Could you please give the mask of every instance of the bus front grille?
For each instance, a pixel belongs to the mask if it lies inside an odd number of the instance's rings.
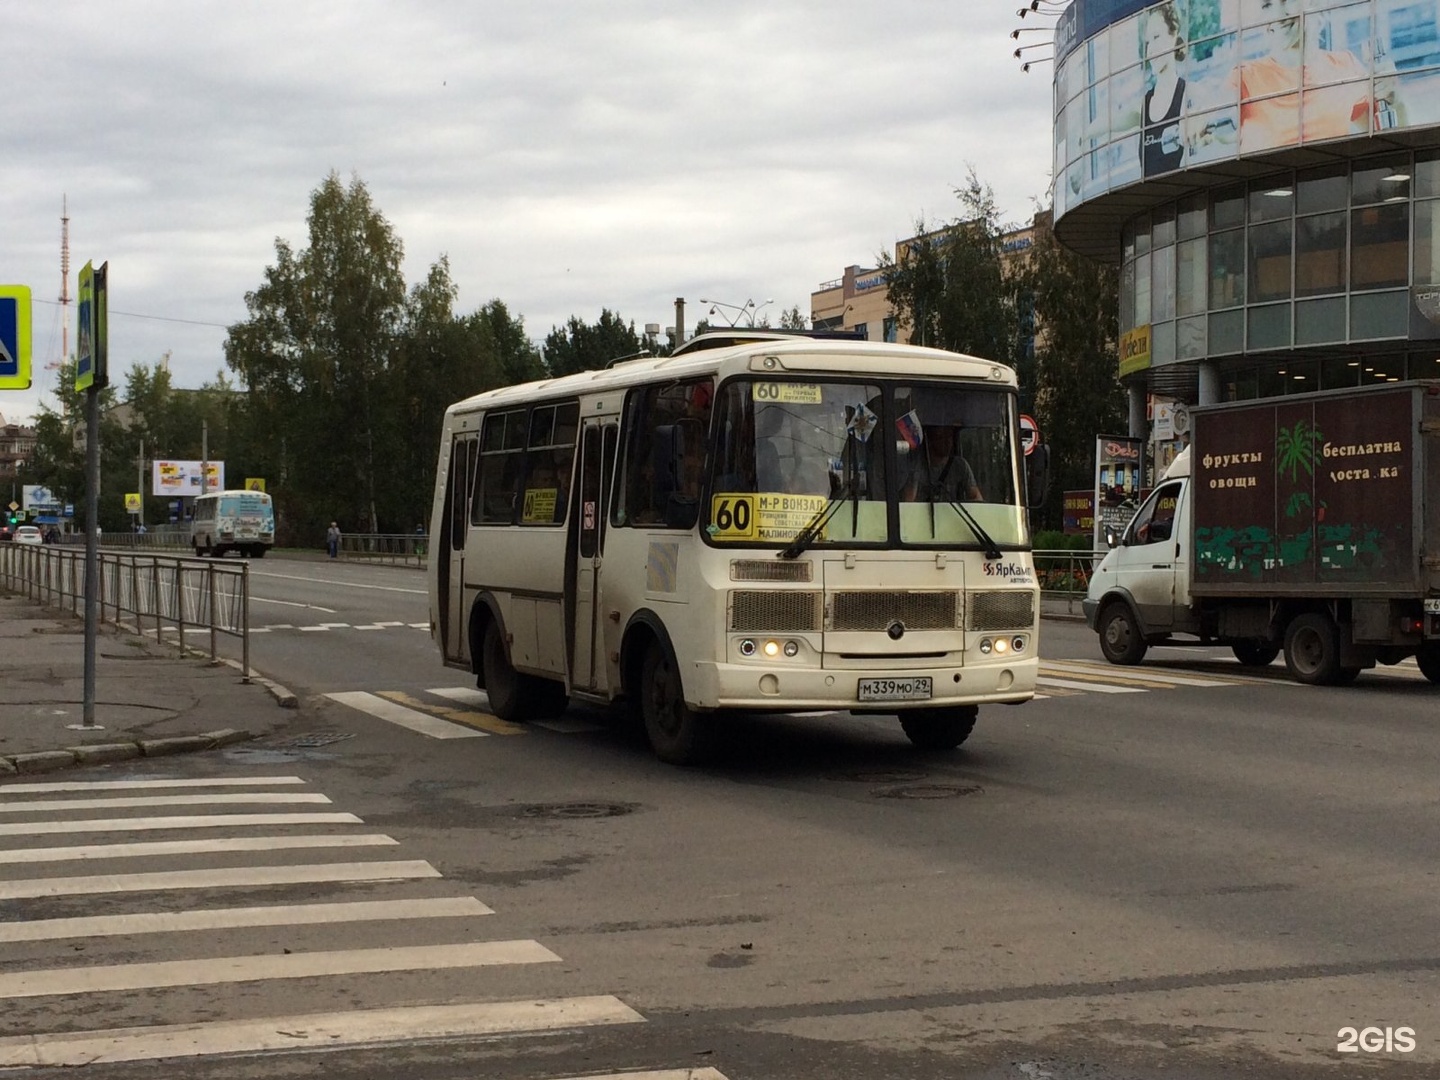
[[[968,629],[972,631],[1002,631],[1030,628],[1034,622],[1034,593],[1029,591],[1012,590],[970,593]]]
[[[729,626],[730,632],[745,633],[815,632],[821,630],[822,614],[821,594],[816,591],[777,590],[731,591]]]
[[[952,630],[960,626],[961,604],[960,594],[955,590],[933,591],[886,591],[843,591],[832,594],[827,629],[835,631],[884,631],[897,621],[908,630]]]

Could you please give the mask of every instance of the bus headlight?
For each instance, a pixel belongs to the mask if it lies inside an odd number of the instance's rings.
[[[783,648],[784,656],[793,658],[799,653],[799,643],[793,640],[786,642]]]
[[[1017,636],[1013,638],[1011,645],[1014,652],[1018,653],[1023,652],[1026,646],[1026,639],[1022,636]]]
[[[979,646],[979,651],[983,654],[987,655],[991,653],[993,647],[991,639],[987,637],[981,640]]]
[[[756,642],[752,639],[747,638],[741,640],[738,647],[741,655],[745,657],[750,657],[754,655],[756,651]]]
[[[779,655],[781,647],[778,641],[772,639],[766,641],[763,647],[763,651],[766,657],[773,658]]]

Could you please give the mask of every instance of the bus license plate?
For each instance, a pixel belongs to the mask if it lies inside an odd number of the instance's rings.
[[[1424,610],[1428,613],[1440,613],[1440,598],[1424,599]]]
[[[859,701],[866,702],[929,700],[932,696],[932,680],[929,676],[905,678],[871,678],[859,680],[857,696]]]

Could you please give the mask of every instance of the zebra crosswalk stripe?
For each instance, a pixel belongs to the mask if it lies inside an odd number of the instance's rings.
[[[281,1050],[353,1047],[411,1040],[480,1037],[644,1022],[644,1017],[612,995],[583,997],[400,1007],[228,1021],[0,1038],[0,1068],[82,1065]],[[708,1068],[638,1075],[642,1078],[724,1080],[723,1075]]]
[[[194,840],[85,845],[45,848],[0,850],[0,864],[41,862],[84,861],[90,862],[139,857],[160,857],[223,852],[263,851],[326,848],[343,848],[396,845],[399,841],[382,834],[343,835],[316,834],[312,835],[236,837]]]
[[[328,882],[374,882],[441,877],[439,871],[423,860],[262,866],[31,879],[0,882],[0,900],[28,899],[41,897],[218,888],[249,887]]]
[[[327,697],[340,703],[421,734],[441,739],[485,737],[488,732],[452,723],[429,714],[363,691],[331,692]]]
[[[301,813],[224,814],[38,821],[34,822],[0,822],[0,836],[28,836],[126,831],[148,831],[199,828],[224,828],[258,826],[343,824],[362,823],[355,814],[340,812]]]

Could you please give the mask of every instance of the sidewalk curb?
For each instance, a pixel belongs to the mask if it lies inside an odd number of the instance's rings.
[[[76,746],[54,750],[23,753],[10,756],[0,756],[0,776],[25,775],[144,757],[165,756],[178,753],[216,749],[254,739],[250,731],[225,728],[196,735]]]

